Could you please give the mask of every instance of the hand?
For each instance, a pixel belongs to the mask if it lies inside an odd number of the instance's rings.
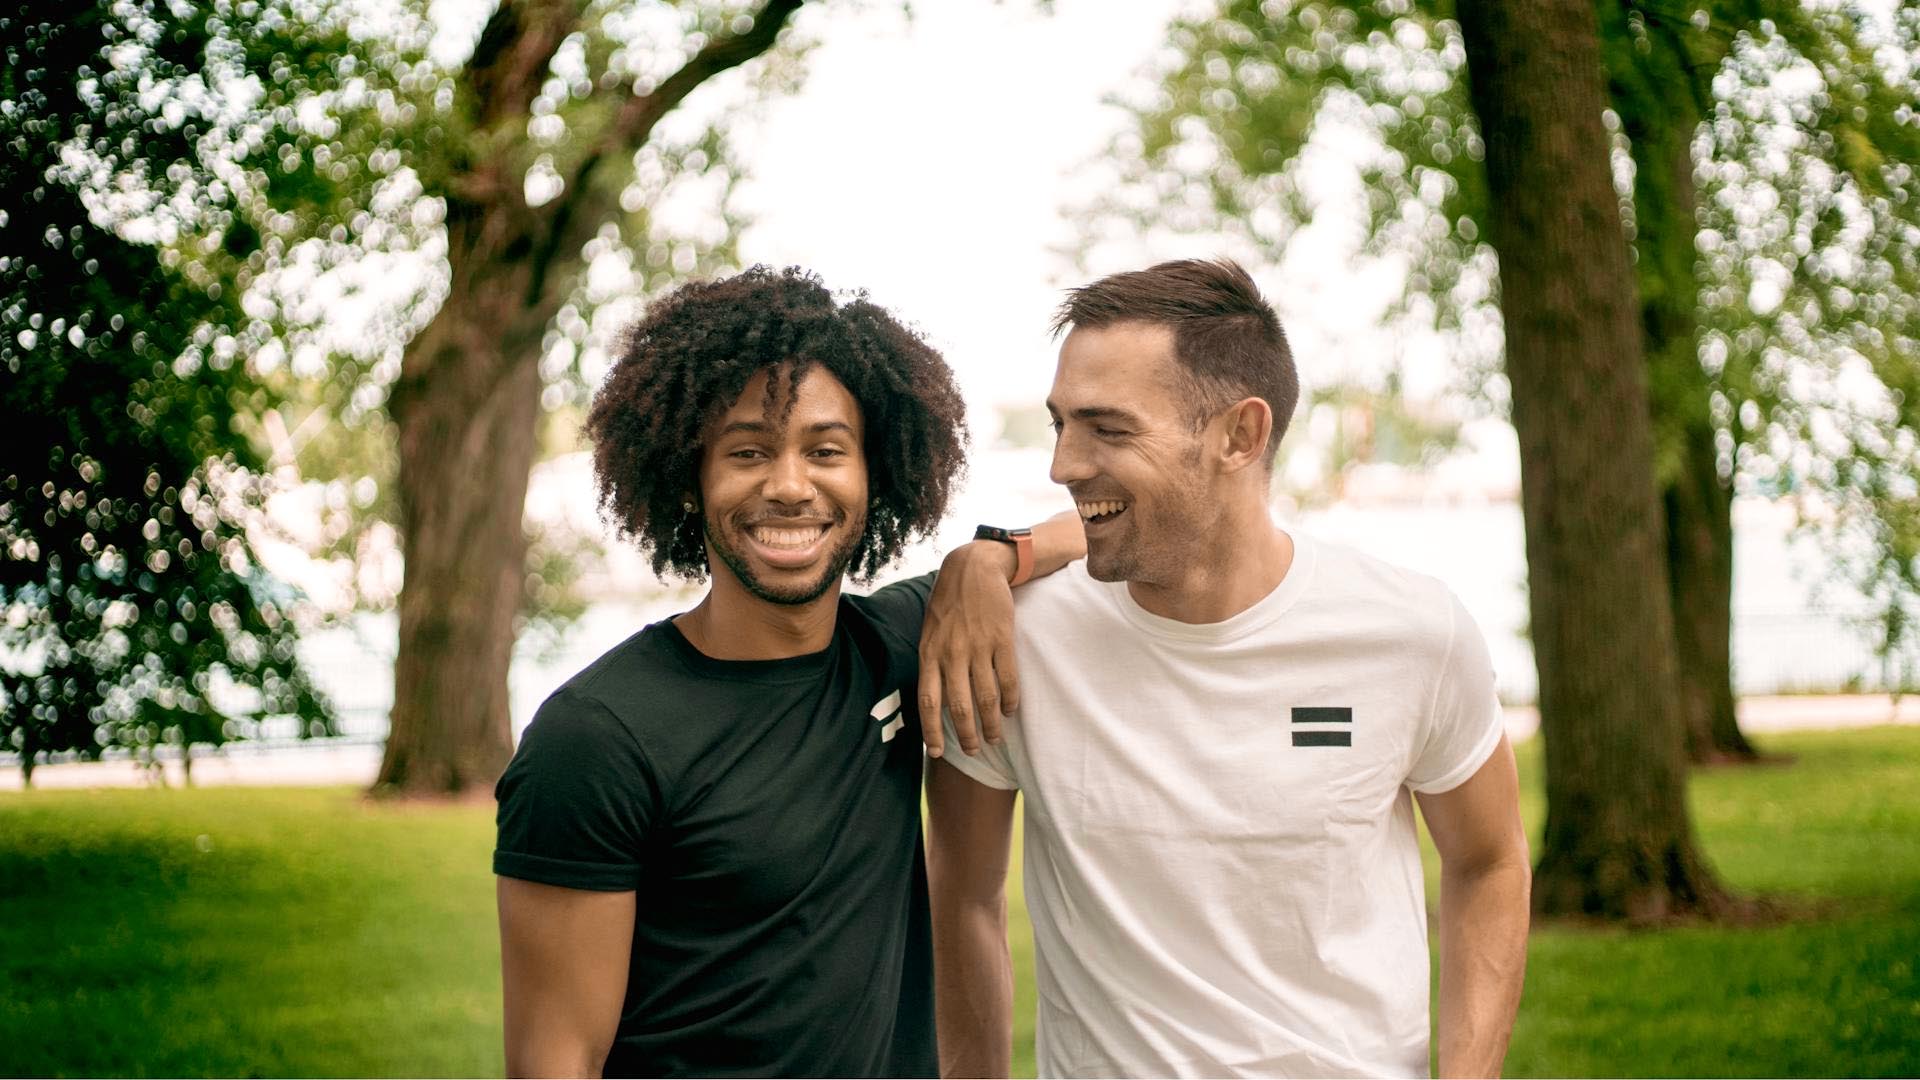
[[[1015,554],[1010,545],[996,541],[973,541],[951,552],[943,564],[925,616],[920,644],[919,711],[928,756],[938,758],[944,753],[941,708],[950,715],[962,750],[971,757],[979,752],[982,738],[993,745],[1002,742],[1002,717],[1018,707],[1017,673],[1012,650],[1013,604],[1009,581],[1015,569]]]

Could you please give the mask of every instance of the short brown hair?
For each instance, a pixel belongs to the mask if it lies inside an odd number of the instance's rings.
[[[1168,261],[1143,270],[1118,273],[1072,290],[1058,310],[1052,328],[1055,334],[1078,327],[1097,329],[1120,323],[1137,322],[1167,326],[1173,331],[1175,356],[1182,371],[1182,391],[1196,429],[1227,406],[1250,396],[1267,401],[1275,418],[1270,455],[1284,435],[1299,397],[1297,373],[1281,322],[1245,269],[1230,259]]]

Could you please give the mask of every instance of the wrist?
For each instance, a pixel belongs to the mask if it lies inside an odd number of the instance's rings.
[[[974,536],[975,541],[985,541],[1000,544],[1009,548],[1014,555],[1014,570],[1008,580],[1009,586],[1017,586],[1032,578],[1035,566],[1032,531],[1029,527],[1010,529],[983,524],[977,527]]]
[[[977,565],[990,570],[1001,580],[1010,583],[1018,570],[1017,553],[1011,545],[995,540],[973,540],[956,549],[955,554],[960,556],[969,564]]]

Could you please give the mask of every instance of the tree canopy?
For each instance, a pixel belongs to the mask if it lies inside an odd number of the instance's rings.
[[[1920,367],[1920,231],[1920,9],[1905,4],[1884,15],[1859,4],[1805,5],[1793,0],[1724,0],[1676,5],[1607,0],[1597,3],[1616,188],[1636,260],[1658,438],[1654,481],[1670,492],[1689,483],[1723,504],[1735,490],[1796,497],[1804,526],[1833,540],[1834,573],[1875,600],[1882,614],[1881,648],[1899,647],[1920,596],[1920,507],[1914,393]],[[1231,0],[1175,23],[1153,93],[1127,102],[1136,122],[1114,147],[1120,182],[1086,213],[1095,235],[1115,223],[1233,236],[1278,260],[1330,199],[1315,170],[1350,170],[1364,193],[1354,257],[1384,260],[1402,271],[1405,289],[1392,316],[1445,332],[1465,389],[1504,410],[1495,250],[1486,239],[1485,144],[1467,94],[1467,60],[1451,0]],[[1683,565],[1675,577],[1678,608],[1692,601],[1684,590],[1727,591],[1731,556],[1714,566]],[[1725,597],[1704,606],[1725,650]]]
[[[1616,179],[1631,237],[1642,241],[1653,202],[1672,190],[1672,177],[1639,177],[1624,126],[1675,96],[1700,98],[1700,125],[1687,141],[1699,179],[1700,249],[1640,270],[1643,294],[1661,287],[1695,297],[1703,325],[1697,360],[1711,378],[1724,462],[1758,492],[1799,491],[1882,518],[1879,550],[1900,559],[1893,535],[1912,523],[1892,476],[1912,471],[1913,394],[1920,364],[1920,122],[1920,11],[1908,4],[1880,19],[1851,4],[1811,7],[1787,0],[1657,5],[1623,0],[1601,27],[1611,80]],[[1356,255],[1391,259],[1406,272],[1399,314],[1465,333],[1452,342],[1483,376],[1497,371],[1486,330],[1497,327],[1496,255],[1485,239],[1484,144],[1466,94],[1466,59],[1450,2],[1436,0],[1231,0],[1174,24],[1154,94],[1128,102],[1136,122],[1114,147],[1123,182],[1085,214],[1095,228],[1114,221],[1236,236],[1277,257],[1319,209],[1307,178],[1316,156],[1353,165],[1366,201]],[[1680,467],[1669,450],[1659,468]]]
[[[521,521],[528,468],[539,451],[541,412],[578,407],[592,375],[584,360],[629,322],[646,295],[732,263],[734,180],[723,107],[685,107],[693,91],[774,48],[799,0],[636,5],[595,0],[504,0],[469,25],[416,1],[375,8],[339,0],[224,0],[190,6],[134,1],[7,19],[6,137],[32,154],[8,160],[4,228],[22,253],[6,260],[9,408],[44,424],[6,502],[10,736],[23,751],[58,743],[96,753],[128,715],[127,741],[207,742],[238,733],[233,703],[324,718],[294,658],[289,590],[266,579],[251,538],[285,516],[259,512],[274,499],[296,499],[317,527],[281,536],[332,568],[348,605],[400,607],[401,641],[385,788],[443,792],[490,781],[507,753],[506,666],[516,632],[529,621],[576,609],[567,538]],[[792,47],[728,92],[735,110],[795,78]]]
[[[148,756],[162,744],[218,743],[254,731],[264,717],[287,716],[301,734],[326,730],[329,718],[296,659],[295,594],[263,573],[248,530],[261,500],[259,454],[239,430],[257,401],[243,361],[272,331],[241,304],[257,237],[232,214],[233,193],[211,167],[223,123],[216,27],[205,13],[182,15],[170,5],[103,1],[80,6],[40,4],[0,17],[0,146],[0,291],[0,405],[9,425],[0,489],[0,602],[7,616],[0,638],[0,735],[29,772],[43,752],[72,751],[91,758],[114,746]]]

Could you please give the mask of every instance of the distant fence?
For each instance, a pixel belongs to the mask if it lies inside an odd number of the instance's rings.
[[[1864,609],[1821,608],[1739,612],[1734,627],[1735,684],[1742,695],[1761,695],[1832,692],[1920,693],[1920,642],[1910,638],[1886,656],[1875,655],[1877,613]]]
[[[1875,612],[1865,608],[1817,607],[1767,610],[1741,610],[1736,614],[1732,642],[1735,691],[1740,697],[1837,693],[1920,693],[1920,641],[1908,640],[1887,656],[1876,655]],[[1513,629],[1502,634],[1495,626],[1485,626],[1494,656],[1500,699],[1509,704],[1532,704],[1538,693],[1530,642]]]

